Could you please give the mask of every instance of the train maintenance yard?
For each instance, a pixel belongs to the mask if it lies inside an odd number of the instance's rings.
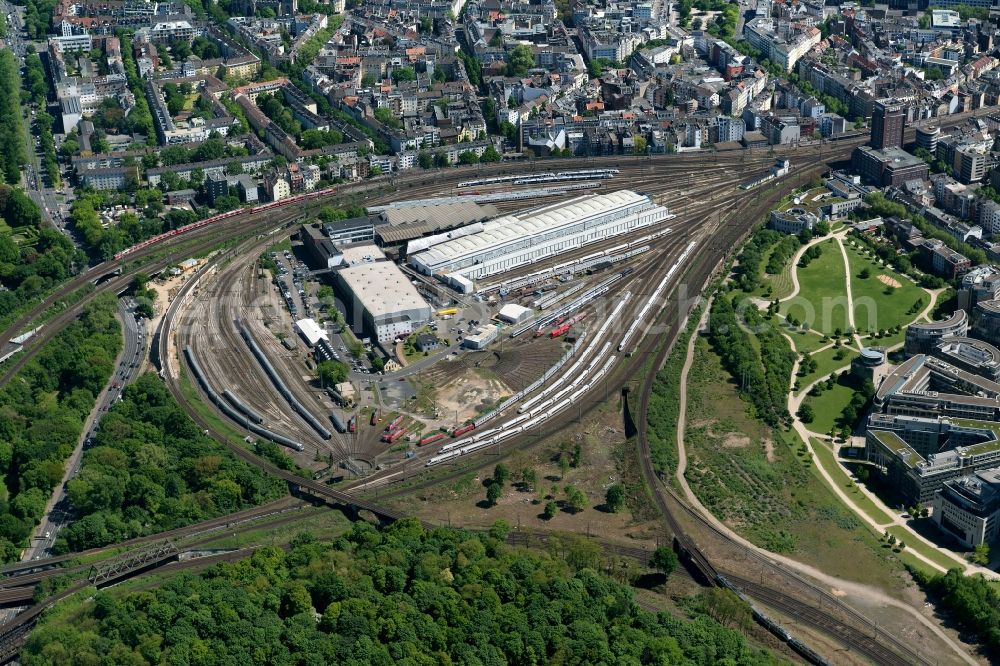
[[[158,340],[169,386],[198,424],[219,439],[229,439],[232,431],[269,439],[261,430],[284,438],[297,463],[327,477],[350,479],[338,489],[269,467],[246,451],[239,455],[319,497],[391,517],[399,513],[361,499],[368,490],[409,478],[435,481],[490,462],[479,453],[525,445],[532,433],[549,434],[631,382],[657,348],[666,348],[688,310],[674,287],[689,284],[696,295],[720,258],[729,253],[751,222],[730,217],[739,207],[732,195],[748,179],[766,175],[773,159],[741,160],[699,165],[632,162],[616,178],[570,179],[575,188],[558,195],[566,199],[627,189],[650,196],[676,216],[657,225],[563,252],[476,280],[472,293],[462,293],[404,265],[400,271],[429,304],[430,318],[415,331],[433,332],[442,345],[415,354],[403,348],[403,367],[377,369],[372,356],[385,362],[401,352],[395,339],[370,341],[362,355],[366,361],[351,364],[347,377],[358,395],[350,406],[337,401],[315,375],[307,341],[296,338],[295,319],[309,309],[321,310],[316,291],[327,277],[303,278],[290,300],[257,264],[258,257],[298,228],[303,216],[260,216],[252,230],[276,232],[255,241],[245,232],[235,251],[210,256],[207,268],[194,276],[180,303],[172,304]],[[815,591],[781,585],[788,572],[773,564],[759,583],[732,575],[729,581],[770,607],[784,610],[880,663],[913,663],[904,646],[885,642],[885,635],[866,635],[857,618],[839,614],[834,599],[822,618],[802,603]],[[445,184],[423,184],[371,200],[373,205],[409,197],[451,198],[540,186],[554,169],[529,183],[483,183],[467,186],[479,194],[467,195]],[[218,413],[230,422],[227,433],[190,410],[190,400],[176,390],[181,381],[227,408]],[[328,320],[327,312],[313,313],[343,360],[355,336]],[[499,199],[494,205],[501,214],[549,206],[557,195],[534,199]],[[811,159],[789,179],[798,184],[823,165]],[[497,317],[507,305],[524,308],[526,318],[508,322]],[[297,240],[287,270],[306,257]],[[461,346],[470,336],[484,342],[482,350]],[[711,544],[713,563],[728,543]],[[128,266],[117,282],[126,282],[134,268]],[[692,527],[669,524],[673,534]],[[287,306],[288,300],[297,303],[295,317]],[[822,148],[800,155],[822,156]],[[365,320],[355,332],[365,336]],[[389,261],[406,261],[393,252]]]
[[[481,424],[466,423],[433,436],[435,440],[418,447],[419,440],[408,442],[407,452],[391,450],[394,446],[382,443],[386,464],[342,487],[351,494],[373,492],[375,497],[408,496],[417,488],[441,484],[497,459],[475,453],[511,451],[554,433],[608,399],[610,393],[631,382],[644,365],[663,356],[671,338],[681,327],[690,302],[674,287],[686,281],[696,295],[716,264],[696,261],[698,256],[725,256],[744,232],[741,225],[723,225],[739,210],[730,197],[705,193],[700,206],[690,206],[668,223],[672,231],[654,242],[658,251],[641,253],[628,262],[568,278],[560,265],[582,259],[600,249],[598,245],[499,275],[478,295],[494,312],[501,302],[515,300],[527,307],[552,296],[557,304],[532,316],[540,318],[575,300],[615,275],[619,278],[590,305],[580,310],[587,326],[574,354],[566,344],[556,345],[562,354],[536,371],[545,379],[534,392],[521,396],[521,401],[487,413]],[[802,622],[812,628],[809,639],[829,650],[846,644],[875,663],[895,664],[912,663],[912,654],[889,635],[866,632],[865,617],[824,592],[825,615],[815,613],[816,588],[802,587],[801,579],[775,563],[761,562],[761,580],[752,590],[745,579],[733,578],[744,590],[784,618],[819,618]],[[481,366],[511,360],[520,349],[550,341],[555,324],[535,338],[536,319],[518,326],[508,325],[501,332],[491,353],[459,352],[460,361],[437,361],[429,372],[432,380],[445,373],[450,377],[475,367],[474,357],[482,355]],[[687,520],[669,523],[670,532],[680,535],[691,529],[697,540],[683,547],[698,555],[705,546],[721,567],[707,569],[709,584],[721,573],[738,572],[748,553],[732,552],[732,542],[713,543]],[[358,419],[359,429],[371,430],[369,442],[391,427],[409,423],[407,415],[379,411],[377,426]],[[544,404],[568,388],[585,370],[587,374],[568,396],[589,384],[589,390],[580,393],[572,409],[556,409]],[[793,174],[793,183],[806,182],[811,171]],[[598,346],[586,346],[590,335],[607,338]],[[438,322],[439,326],[462,318],[462,310]],[[550,286],[558,282],[560,286],[538,294],[539,285]],[[639,403],[638,423],[644,422],[644,405]],[[661,507],[668,514],[678,511],[668,503]],[[526,330],[516,337],[509,337],[518,327]],[[714,194],[719,186],[702,185]],[[632,325],[639,315],[648,320]],[[575,293],[564,294],[584,282]],[[651,305],[655,297],[664,302]],[[494,294],[498,300],[488,304]]]
[[[686,258],[731,202],[731,193],[753,172],[708,165],[699,179],[639,173],[628,179],[629,189],[617,189],[618,169],[539,174],[540,179],[568,178],[598,187],[566,193],[567,204],[544,202],[535,207],[498,206],[517,216],[514,230],[498,236],[487,223],[402,259],[403,249],[385,248],[400,261],[407,284],[425,298],[431,315],[402,333],[376,339],[371,323],[355,312],[335,273],[304,270],[310,256],[299,237],[279,251],[276,237],[216,266],[203,275],[170,327],[174,355],[182,359],[190,383],[216,394],[217,405],[236,429],[252,437],[256,426],[267,431],[305,466],[319,475],[377,484],[466,456],[537,428],[599,387],[606,394],[612,371],[636,346],[662,306],[664,292],[684,271]],[[538,260],[511,261],[509,254],[499,257],[510,269],[479,270],[474,284],[428,269],[419,259],[436,248],[453,248],[449,266],[481,265],[481,259],[463,257],[461,252],[518,240],[533,233],[549,233],[537,220],[558,226],[563,206],[576,206],[576,215],[642,220],[631,228],[612,219],[612,232],[581,245],[555,239],[555,250],[533,249]],[[314,371],[324,354],[347,364],[346,382],[326,387]],[[299,316],[314,314],[325,340],[310,352],[310,341],[300,336]],[[336,305],[322,313],[315,295],[324,283],[337,287]],[[474,187],[514,189],[534,183],[512,184],[510,176],[477,181]],[[277,276],[259,266],[261,253],[278,265]],[[359,265],[371,268],[371,249]],[[770,162],[760,161],[757,170],[766,174]],[[336,321],[348,322],[353,333],[342,329]],[[457,196],[473,185],[460,183]],[[428,349],[414,347],[429,338]]]

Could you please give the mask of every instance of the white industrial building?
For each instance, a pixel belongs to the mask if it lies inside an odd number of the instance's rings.
[[[314,347],[320,340],[324,340],[329,341],[329,337],[326,331],[318,325],[316,321],[311,318],[305,318],[295,322],[296,329],[310,347]]]
[[[503,306],[498,313],[498,318],[502,321],[511,324],[517,324],[528,319],[533,315],[534,311],[529,308],[521,306],[515,303],[510,303]]]
[[[477,329],[475,333],[465,337],[462,343],[464,347],[472,349],[484,349],[497,338],[499,330],[497,326],[491,325],[487,325]]]
[[[431,320],[432,310],[396,264],[388,261],[371,261],[343,268],[336,273],[338,284],[350,310],[352,328],[356,331],[362,331],[382,342],[390,342],[402,335],[408,335]]]
[[[536,209],[526,216],[507,215],[482,223],[482,229],[474,233],[446,240],[414,254],[409,259],[412,266],[425,274],[438,276],[465,293],[471,291],[473,280],[523,266],[557,254],[662,222],[672,217],[664,206],[657,205],[647,196],[628,190],[621,190],[612,193],[586,196]]]

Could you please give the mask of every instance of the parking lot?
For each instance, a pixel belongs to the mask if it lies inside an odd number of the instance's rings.
[[[293,322],[303,318],[313,318],[322,323],[324,316],[320,313],[321,305],[316,296],[316,292],[320,285],[319,281],[309,277],[310,273],[309,266],[291,250],[271,251],[269,255],[278,267],[278,271],[273,280]],[[325,326],[336,360],[345,363],[354,375],[363,375],[376,374],[365,354],[356,359],[351,353],[349,346],[350,341],[339,333],[336,325],[328,321]],[[341,313],[346,319],[347,313]]]
[[[315,284],[307,278],[308,274],[308,267],[288,250],[281,252],[272,251],[269,256],[278,265],[278,273],[274,277],[274,282],[285,301],[285,305],[294,320],[313,316],[317,303],[315,297]]]

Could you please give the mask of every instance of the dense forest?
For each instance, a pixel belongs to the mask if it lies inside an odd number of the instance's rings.
[[[126,389],[123,399],[104,416],[92,447],[86,451],[80,472],[68,485],[68,496],[81,517],[60,533],[56,546],[57,551],[80,550],[181,526],[222,514],[230,513],[280,497],[287,492],[284,484],[237,459],[217,442],[202,434],[174,400],[163,383],[153,374],[145,374]]]
[[[5,500],[0,501],[0,561],[10,561],[16,558],[44,511],[45,504],[53,489],[62,479],[65,460],[78,441],[86,417],[93,408],[96,396],[113,372],[115,358],[122,346],[120,328],[115,316],[117,305],[113,295],[107,294],[99,297],[86,307],[80,318],[66,328],[31,361],[0,393],[0,466],[6,482]]]
[[[179,575],[154,588],[125,594],[103,591],[62,617],[57,610],[33,632],[21,657],[25,666],[91,664],[156,664],[404,666],[451,664],[664,664],[745,665],[773,663],[773,657],[748,645],[741,634],[701,614],[689,620],[642,611],[633,600],[631,590],[588,568],[573,571],[564,560],[511,550],[503,545],[504,527],[499,524],[486,536],[442,528],[427,533],[416,520],[406,519],[382,530],[358,521],[348,534],[327,545],[304,533],[294,537],[289,553],[273,547],[258,548],[251,557],[236,563],[217,565],[202,575]]]
[[[774,426],[789,419],[786,403],[795,354],[773,324],[753,305],[738,312],[733,301],[724,293],[719,293],[713,302],[709,318],[709,338],[716,353],[721,357],[723,364],[737,383],[742,397],[753,405],[757,417],[770,425]],[[756,346],[750,336],[756,339]]]

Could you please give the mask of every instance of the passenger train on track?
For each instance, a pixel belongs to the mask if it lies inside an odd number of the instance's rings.
[[[254,214],[334,194],[339,190],[336,186],[302,194],[292,197],[259,205],[248,209],[240,208],[213,216],[172,230],[152,237],[123,250],[115,255],[116,260],[124,258],[131,254],[171,237],[181,235],[193,230],[213,224],[243,214]]]

